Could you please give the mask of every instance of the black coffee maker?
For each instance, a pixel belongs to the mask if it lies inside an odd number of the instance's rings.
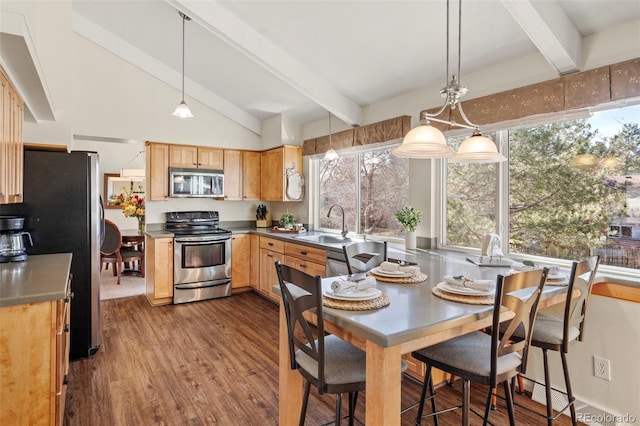
[[[0,216],[0,263],[15,262],[23,261],[27,259],[27,255],[26,250],[27,246],[33,246],[33,242],[30,233],[23,231],[24,221],[24,217],[10,216]]]

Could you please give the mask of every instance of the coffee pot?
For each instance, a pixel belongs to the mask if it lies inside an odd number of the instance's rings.
[[[32,247],[33,241],[30,233],[22,230],[24,218],[8,216],[0,216],[0,263],[26,260],[27,256],[26,250],[27,246]]]

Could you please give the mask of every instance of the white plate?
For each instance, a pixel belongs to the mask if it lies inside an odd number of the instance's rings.
[[[399,271],[387,271],[383,270],[379,267],[375,267],[370,270],[371,273],[382,276],[389,277],[410,277],[414,276],[413,274],[405,272]]]
[[[484,296],[493,295],[495,291],[489,291],[489,292],[472,289],[453,285],[451,285],[445,282],[437,283],[437,287],[446,292],[460,295],[479,296]]]
[[[334,299],[341,300],[361,301],[374,299],[380,296],[382,292],[375,288],[371,287],[364,290],[346,294],[335,294],[331,289],[327,289],[323,291],[323,295],[330,298]]]

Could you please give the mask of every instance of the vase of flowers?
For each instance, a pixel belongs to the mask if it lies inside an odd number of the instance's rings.
[[[416,229],[422,218],[422,211],[411,207],[406,207],[394,213],[396,218],[405,231],[405,245],[406,249],[417,249],[417,242]]]
[[[145,230],[145,208],[144,197],[137,194],[133,193],[133,183],[128,191],[123,187],[123,192],[117,195],[115,203],[122,207],[123,215],[126,217],[135,217],[138,222],[138,232],[141,236]],[[139,189],[142,189],[141,185]]]

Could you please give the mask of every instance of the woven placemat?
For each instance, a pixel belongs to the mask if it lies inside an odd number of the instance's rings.
[[[390,304],[390,300],[389,296],[383,293],[375,299],[360,301],[351,301],[334,299],[327,297],[323,297],[323,305],[328,307],[337,309],[357,311],[377,309],[386,306]]]
[[[425,281],[427,279],[427,275],[421,272],[413,276],[409,277],[390,277],[378,275],[370,271],[367,274],[375,277],[379,281],[391,283],[416,283]]]
[[[478,296],[460,295],[446,292],[442,290],[436,286],[432,288],[432,293],[437,296],[446,300],[470,304],[490,305],[494,305],[494,296]]]

